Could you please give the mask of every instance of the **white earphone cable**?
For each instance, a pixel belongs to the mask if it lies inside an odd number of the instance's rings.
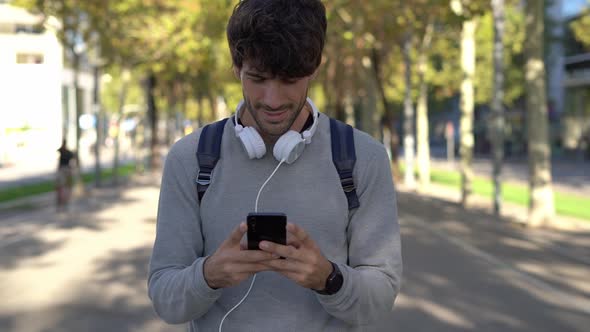
[[[252,288],[256,278],[256,273],[253,277],[252,281],[248,290],[243,298],[232,308],[225,314],[220,323],[218,331],[221,332],[222,330],[222,326],[224,321],[229,314],[240,305],[241,305],[244,300],[246,299],[250,292]]]
[[[285,159],[282,159],[278,165],[269,177],[263,184],[259,190],[259,192],[258,192],[255,204],[255,212],[258,212],[258,203],[261,192],[264,187],[269,181],[276,172],[283,162],[285,162]]]
[[[224,315],[220,323],[218,331],[221,332],[224,321],[232,311],[236,309],[238,306],[242,304],[249,294],[253,286],[256,279],[257,274],[254,274],[250,285],[249,288],[243,298],[233,307]],[[274,175],[285,160],[283,158],[273,172],[263,184],[260,188],[258,192],[255,204],[255,212],[258,212],[258,203],[260,195],[262,191],[262,190],[269,181]]]

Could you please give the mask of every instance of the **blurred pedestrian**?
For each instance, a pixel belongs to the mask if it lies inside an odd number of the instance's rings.
[[[75,158],[74,153],[68,149],[66,140],[64,138],[60,147],[57,151],[59,156],[56,179],[57,208],[60,211],[66,209],[71,195],[72,185],[72,169],[73,167],[72,162]]]

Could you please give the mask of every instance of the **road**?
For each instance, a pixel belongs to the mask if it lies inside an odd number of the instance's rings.
[[[590,324],[590,263],[564,255],[564,238],[542,244],[532,240],[531,233],[477,211],[465,211],[455,204],[436,199],[421,197],[411,194],[400,194],[399,199],[400,213],[403,233],[404,277],[405,281],[391,321],[392,331],[502,331],[506,332],[543,331],[587,331]],[[589,234],[569,234],[570,241],[585,239],[581,244],[586,257],[590,257]]]
[[[531,237],[532,233],[493,218],[484,212],[462,210],[455,203],[400,192],[399,206],[404,258],[404,283],[394,311],[382,331],[509,331],[520,332],[587,331],[590,324],[590,263],[565,255],[557,248],[566,249],[566,243],[576,240],[583,256],[590,257],[590,234],[575,233],[567,234],[542,244]],[[147,265],[154,236],[158,188],[151,177],[144,177],[140,186],[129,185],[121,190],[105,188],[93,191],[89,197],[77,204],[66,214],[56,214],[48,208],[24,212],[0,219],[0,331],[13,332],[60,331],[185,331],[185,327],[164,325],[154,314],[146,294]]]

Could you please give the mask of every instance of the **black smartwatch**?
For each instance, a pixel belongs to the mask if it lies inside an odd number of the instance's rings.
[[[333,269],[326,281],[324,290],[315,290],[318,294],[325,295],[333,295],[339,291],[343,284],[343,276],[341,272],[336,264],[330,261]]]

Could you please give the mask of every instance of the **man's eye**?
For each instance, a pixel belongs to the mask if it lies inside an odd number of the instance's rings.
[[[297,80],[291,79],[284,79],[282,80],[284,84],[292,85],[293,84],[297,83]]]
[[[265,81],[265,78],[261,77],[250,77],[250,80],[254,82],[255,83],[261,83]]]

